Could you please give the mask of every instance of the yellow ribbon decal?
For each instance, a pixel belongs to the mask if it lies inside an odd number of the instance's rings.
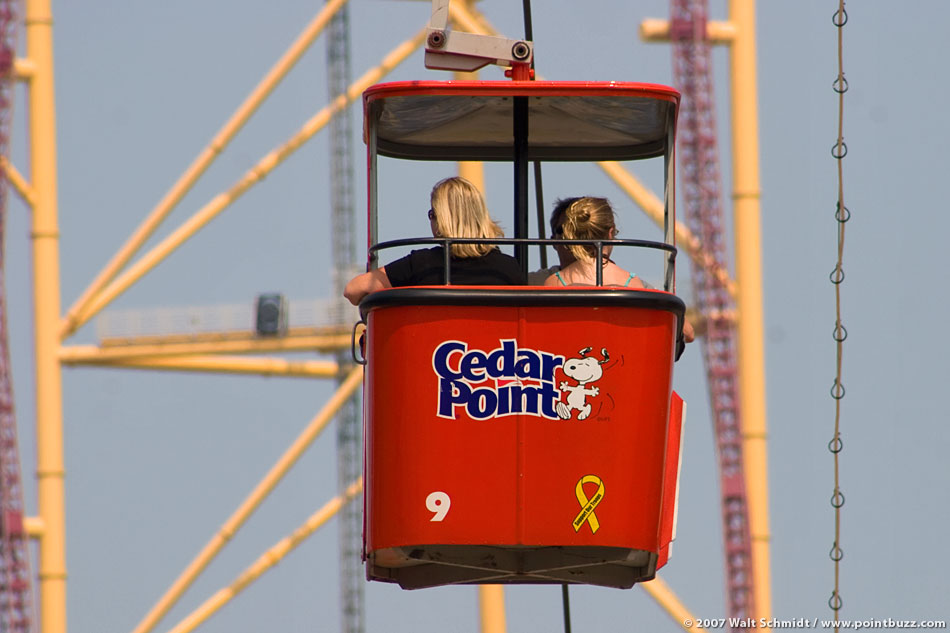
[[[605,492],[604,484],[600,478],[594,475],[586,475],[579,480],[576,485],[575,491],[578,502],[581,506],[581,510],[575,518],[573,524],[575,532],[579,531],[582,526],[585,522],[589,523],[592,533],[596,533],[600,526],[594,510],[604,498]],[[584,492],[583,485],[586,483],[598,484],[598,488],[595,494],[589,500]]]

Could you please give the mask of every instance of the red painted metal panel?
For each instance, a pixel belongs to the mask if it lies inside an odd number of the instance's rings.
[[[681,462],[682,430],[685,414],[685,404],[680,396],[674,391],[671,395],[670,418],[666,449],[666,460],[663,485],[663,500],[660,530],[660,553],[657,563],[657,568],[661,567],[670,559],[672,542],[675,538],[678,500],[679,475]]]
[[[368,317],[366,399],[366,553],[388,548],[428,545],[603,546],[658,552],[664,481],[669,476],[667,439],[676,317],[671,312],[641,308],[512,307],[508,306],[393,306],[372,310]]]
[[[610,96],[639,96],[679,103],[680,93],[675,89],[665,85],[639,82],[594,81],[465,81],[406,81],[377,84],[364,91],[364,103],[383,98],[397,96],[431,94],[448,95],[457,94],[477,96],[585,96],[589,95]]]

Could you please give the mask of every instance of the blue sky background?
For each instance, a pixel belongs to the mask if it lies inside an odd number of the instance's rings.
[[[849,333],[844,352],[841,478],[844,493],[841,590],[846,618],[946,619],[950,471],[944,400],[950,345],[941,332],[950,314],[944,255],[950,226],[943,193],[948,135],[945,32],[950,6],[939,0],[912,3],[850,3],[845,36],[846,110],[845,200],[854,217],[847,226],[842,316]],[[130,631],[324,403],[332,385],[315,381],[75,368],[64,370],[70,630]],[[830,617],[833,463],[826,446],[833,434],[834,294],[828,277],[836,258],[836,168],[830,152],[837,133],[835,2],[759,2],[757,24],[773,607],[776,618]],[[289,0],[272,4],[218,0],[147,2],[54,2],[63,310],[67,309],[320,7],[320,3]],[[259,291],[281,290],[293,301],[330,296],[329,194],[327,137],[321,134],[114,304],[114,309],[250,303]],[[584,3],[533,3],[537,67],[546,78],[671,82],[671,48],[638,41],[639,21],[669,15],[665,1],[592,0]],[[700,348],[694,345],[677,366],[676,387],[689,403],[675,558],[661,573],[697,617],[725,616],[717,474]],[[204,626],[206,631],[339,630],[337,528],[333,521]],[[335,434],[328,430],[157,630],[166,631],[329,499],[336,489]],[[321,39],[173,214],[151,245],[238,178],[327,102],[325,44]],[[35,514],[35,452],[28,212],[12,193],[6,230],[8,306],[27,509]],[[366,631],[391,633],[468,632],[478,629],[476,589],[465,587],[410,592],[377,582],[366,586]],[[353,0],[351,7],[353,78],[428,21],[429,2]],[[575,588],[572,595],[573,631],[678,629],[643,591]],[[384,231],[425,233],[429,187],[452,171],[452,165],[386,166]],[[545,199],[584,194],[608,195],[619,208],[624,236],[658,239],[659,233],[595,166],[545,168]],[[562,627],[558,587],[519,587],[505,590],[509,632],[548,632]],[[498,29],[512,38],[522,33],[520,3],[483,0],[481,10]],[[510,170],[488,169],[488,203],[509,231]],[[714,53],[721,150],[729,147],[727,53]],[[21,90],[16,106],[12,160],[27,174],[25,101]],[[425,69],[418,52],[386,80],[446,77]],[[358,218],[363,215],[363,149],[354,135]],[[69,341],[70,345],[96,341],[92,323]],[[692,296],[685,264],[680,270],[680,295]],[[659,170],[647,167],[642,176],[659,191]],[[723,18],[726,3],[714,0],[710,13]],[[724,193],[731,191],[729,167],[723,164]]]

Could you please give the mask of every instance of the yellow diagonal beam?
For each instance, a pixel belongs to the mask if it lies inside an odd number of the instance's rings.
[[[124,267],[224,149],[298,61],[340,8],[345,4],[347,0],[329,0],[257,86],[149,214],[143,222],[67,312],[61,334],[64,338],[80,326],[74,321],[91,300]]]
[[[604,161],[597,164],[602,170],[635,201],[648,216],[662,228],[664,220],[664,203],[650,191],[631,173],[617,162]],[[691,258],[722,284],[732,296],[736,297],[737,289],[727,270],[716,261],[712,254],[708,252],[697,237],[683,224],[676,222],[675,227],[676,241]]]
[[[469,2],[453,2],[449,4],[449,14],[454,23],[463,31],[473,33],[499,35],[498,31],[478,12],[473,10]]]
[[[668,585],[657,575],[653,580],[639,584],[670,616],[681,628],[692,633],[705,633],[705,629],[700,627],[696,619],[683,604]]]
[[[333,378],[338,376],[340,369],[339,364],[333,361],[321,361],[315,360],[293,361],[285,358],[212,355],[190,355],[188,356],[140,357],[129,359],[110,359],[98,362],[88,362],[83,364],[95,366],[120,368],[229,374],[319,378]]]
[[[342,406],[352,395],[362,382],[362,368],[358,367],[350,373],[330,400],[264,477],[255,489],[212,538],[134,630],[133,633],[145,633],[151,630],[195,580],[296,462],[305,450],[327,425]]]
[[[254,581],[274,566],[337,513],[347,503],[362,492],[362,477],[347,488],[343,494],[332,499],[316,512],[299,528],[276,544],[261,556],[227,587],[218,591],[177,625],[168,633],[189,633],[213,615]]]
[[[32,208],[36,206],[36,195],[33,188],[12,164],[6,156],[0,156],[0,168],[5,174],[8,181],[24,201]]]
[[[401,44],[388,55],[379,66],[369,70],[344,93],[336,97],[332,102],[313,117],[288,141],[265,156],[226,192],[219,194],[176,230],[118,276],[70,319],[65,319],[62,325],[62,332],[64,336],[74,331],[126,290],[251,188],[265,177],[326,125],[333,116],[359,97],[364,91],[390,72],[424,42],[426,29],[422,29],[414,36]]]

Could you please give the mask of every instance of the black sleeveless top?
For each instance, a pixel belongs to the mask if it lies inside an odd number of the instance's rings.
[[[497,249],[493,249],[481,257],[451,257],[451,281],[453,285],[525,285],[527,280],[516,258],[504,254]],[[424,285],[441,285],[445,283],[444,266],[444,252],[442,246],[426,249],[414,250],[409,255],[385,265],[386,274],[393,287]]]

